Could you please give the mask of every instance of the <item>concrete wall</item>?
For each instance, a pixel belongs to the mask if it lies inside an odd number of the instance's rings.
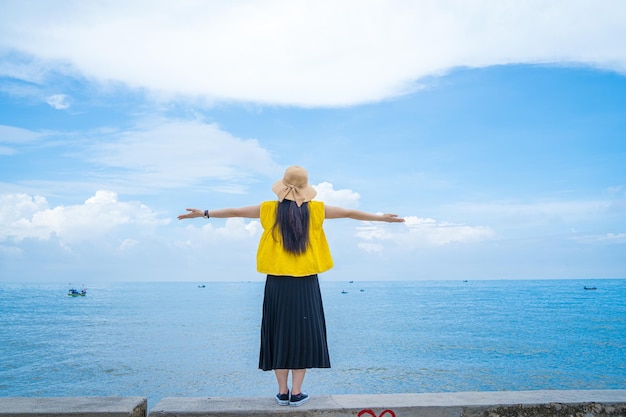
[[[39,397],[34,398],[28,397],[0,397],[0,417],[147,417],[147,399],[140,397],[47,397],[43,398]]]
[[[262,416],[355,417],[626,417],[626,390],[604,390],[576,391],[470,392],[418,394],[392,394],[313,396],[311,401],[299,407],[278,406],[273,398],[165,398],[158,402],[147,415],[145,397],[58,397],[50,398],[0,397],[0,417],[218,417]]]
[[[273,398],[163,398],[150,412],[148,417],[215,417],[268,416],[373,417],[542,417],[626,417],[626,390],[609,390],[607,391],[532,391],[510,392],[470,392],[427,394],[346,395],[312,397],[310,401],[298,408],[282,406],[278,406]]]

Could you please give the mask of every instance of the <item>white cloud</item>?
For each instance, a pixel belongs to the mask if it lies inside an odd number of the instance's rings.
[[[492,239],[496,235],[491,228],[484,226],[471,226],[439,221],[433,219],[408,216],[403,224],[391,224],[372,222],[367,222],[357,227],[356,237],[362,240],[357,246],[367,252],[381,252],[386,244],[410,250],[417,248],[442,246],[447,244],[456,243],[468,244]]]
[[[48,105],[57,110],[61,110],[68,109],[71,105],[71,100],[67,95],[63,94],[55,94],[47,97],[46,101]]]
[[[9,156],[15,155],[20,152],[19,148],[24,145],[28,145],[41,140],[49,136],[51,133],[42,133],[16,127],[4,125],[0,125],[0,155]]]
[[[577,236],[573,236],[573,240],[577,242],[582,244],[595,245],[622,245],[626,244],[626,233],[604,233],[606,234],[583,235]]]
[[[41,134],[30,130],[4,125],[0,125],[0,143],[9,144],[24,144],[32,142],[38,140],[43,136]]]
[[[404,242],[411,246],[430,245],[439,246],[454,243],[473,243],[492,239],[495,235],[494,231],[489,227],[485,226],[472,226],[461,224],[456,224],[443,221],[439,221],[429,218],[421,218],[413,216],[405,217],[405,224],[408,229],[408,234],[404,236]]]
[[[186,186],[192,186],[198,182],[209,179],[219,179],[223,181],[219,186],[221,191],[240,193],[245,191],[246,183],[257,181],[258,174],[274,176],[280,169],[272,160],[268,151],[261,147],[256,139],[239,139],[224,131],[214,124],[208,124],[198,121],[155,121],[154,123],[118,134],[105,134],[104,140],[98,141],[86,153],[91,161],[100,165],[126,171],[122,178],[117,172],[112,180],[123,181],[128,185],[159,188]]]
[[[210,223],[204,226],[202,229],[204,233],[209,233],[215,236],[220,241],[224,239],[235,240],[243,238],[246,239],[253,236],[260,236],[262,229],[260,222],[256,220],[252,220],[252,221],[241,218],[227,218],[223,227],[216,227]]]
[[[357,231],[356,236],[360,238],[368,241],[379,240],[392,240],[396,235],[397,231],[393,231],[386,225],[381,223],[369,222],[365,222],[361,225],[357,226]]]
[[[44,197],[38,196],[32,196],[25,194],[4,194],[0,196],[0,227],[5,227],[13,222],[25,217],[31,217],[36,213],[48,209],[48,202]]]
[[[17,51],[34,57],[31,63],[44,71],[46,65],[60,71],[78,70],[85,76],[103,81],[114,80],[168,94],[181,94],[216,99],[309,106],[339,106],[380,100],[414,90],[416,80],[461,66],[476,67],[512,63],[580,63],[625,72],[626,4],[620,0],[599,0],[592,3],[586,0],[497,0],[470,2],[464,0],[404,2],[361,0],[342,1],[326,0],[231,2],[159,1],[153,0],[84,2],[80,1],[15,1],[3,1],[0,29],[0,49]],[[18,69],[9,59],[0,72],[22,73],[32,78],[40,72],[32,69]]]
[[[31,56],[22,56],[15,54],[8,53],[6,57],[0,61],[0,76],[18,80],[26,81],[30,84],[3,82],[0,86],[0,90],[9,94],[22,97],[40,97],[41,91],[35,84],[45,83],[47,72],[51,69],[46,60],[41,59]],[[9,27],[3,26],[5,22],[3,20],[3,25],[0,25],[0,30]],[[0,20],[6,15],[2,14]]]
[[[109,191],[98,191],[81,205],[74,205],[50,207],[45,197],[20,194],[0,195],[0,241],[14,240],[18,241],[28,238],[47,240],[54,234],[63,243],[71,243],[85,241],[96,240],[114,231],[121,226],[136,226],[151,227],[168,223],[168,219],[161,219],[147,206],[138,202],[123,202],[118,200],[117,194]]]
[[[312,187],[317,190],[318,194],[316,195],[315,200],[321,201],[331,206],[338,206],[348,208],[354,208],[358,207],[360,196],[358,193],[348,189],[334,190],[333,184],[327,182],[323,182]]]
[[[214,248],[213,252],[216,250],[228,252],[229,251],[240,251],[244,252],[243,247],[248,248],[251,260],[257,244],[262,232],[262,227],[259,221],[240,218],[228,218],[221,224],[213,222],[208,222],[200,226],[192,221],[184,229],[184,240],[175,240],[173,246],[184,249],[193,249],[198,252],[205,252],[209,246]],[[181,222],[190,222],[188,219]]]
[[[137,246],[138,242],[137,240],[128,238],[123,240],[121,244],[119,245],[119,249],[124,252],[128,251]]]

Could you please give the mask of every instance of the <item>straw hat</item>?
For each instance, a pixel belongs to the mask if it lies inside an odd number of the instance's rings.
[[[285,199],[295,201],[299,207],[305,202],[311,201],[316,196],[317,192],[313,187],[308,184],[308,174],[306,170],[299,166],[289,166],[286,170],[283,178],[272,185],[272,189],[276,194],[281,202]]]

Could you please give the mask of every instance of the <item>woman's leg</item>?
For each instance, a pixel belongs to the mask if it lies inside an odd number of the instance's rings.
[[[287,394],[289,390],[288,385],[288,380],[289,370],[287,369],[276,369],[275,372],[276,379],[279,387],[279,394]]]
[[[301,393],[302,391],[302,384],[305,376],[306,370],[307,369],[293,369],[295,370],[291,370],[292,374],[292,395],[297,395]]]

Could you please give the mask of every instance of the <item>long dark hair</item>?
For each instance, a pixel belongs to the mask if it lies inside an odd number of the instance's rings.
[[[309,245],[309,227],[310,215],[307,201],[299,207],[296,202],[286,199],[278,203],[277,215],[273,229],[278,228],[282,238],[282,244],[284,249],[289,252],[298,255],[306,252]]]

